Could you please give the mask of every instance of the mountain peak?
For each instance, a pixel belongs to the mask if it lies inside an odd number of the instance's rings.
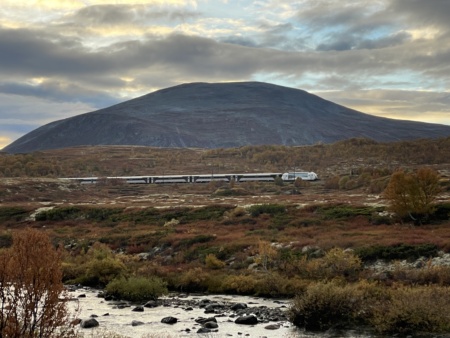
[[[237,147],[247,145],[276,144],[283,145],[307,145],[319,142],[328,143],[350,138],[358,137],[368,138],[377,141],[391,141],[412,139],[445,137],[450,135],[450,126],[395,120],[368,115],[331,102],[302,90],[260,82],[198,83],[183,84],[164,89],[106,108],[47,124],[25,135],[5,148],[5,151],[13,153],[87,145],[140,145],[162,147],[187,147],[214,148]]]

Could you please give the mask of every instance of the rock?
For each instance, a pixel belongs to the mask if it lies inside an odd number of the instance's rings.
[[[201,328],[196,332],[200,334],[210,333],[211,331],[210,329],[202,327],[203,328]]]
[[[86,294],[81,294],[77,296],[79,297],[77,298],[86,298]]]
[[[204,322],[203,327],[210,329],[214,329],[218,328],[218,326],[217,322],[213,321],[209,321],[205,323]]]
[[[98,321],[94,318],[89,318],[91,319],[81,320],[80,325],[80,327],[85,328],[91,328],[98,327],[99,325]]]
[[[217,322],[217,319],[215,317],[211,317],[207,318],[200,317],[195,320],[195,322],[196,322],[203,325],[204,324],[208,322]]]
[[[280,328],[280,325],[276,324],[271,324],[264,327],[264,328],[268,330],[276,330]]]
[[[156,301],[152,300],[144,304],[144,307],[149,308],[154,308],[158,306],[158,303]]]
[[[236,324],[250,325],[254,325],[258,323],[258,319],[254,316],[253,315],[249,315],[247,316],[242,316],[238,317],[235,321]]]
[[[177,323],[178,319],[174,317],[168,316],[170,317],[166,317],[161,320],[161,323],[169,324],[172,325],[176,323]]]
[[[243,303],[237,303],[231,306],[231,310],[235,311],[240,310],[247,308],[247,304]]]
[[[144,325],[144,322],[139,321],[135,320],[133,320],[131,324],[133,326],[137,326]]]
[[[144,307],[142,306],[137,306],[131,310],[134,312],[144,312]]]

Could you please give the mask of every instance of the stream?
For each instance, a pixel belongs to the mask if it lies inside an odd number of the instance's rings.
[[[80,288],[69,292],[73,300],[69,302],[69,309],[75,318],[84,320],[94,317],[100,325],[95,328],[79,328],[80,332],[87,338],[109,336],[105,333],[112,333],[131,338],[150,338],[203,337],[211,338],[216,337],[309,337],[320,338],[331,337],[366,338],[371,336],[358,334],[354,331],[347,331],[343,333],[305,333],[294,326],[285,318],[275,318],[271,321],[267,319],[254,325],[235,324],[235,320],[240,316],[230,309],[230,305],[237,303],[243,303],[247,305],[246,314],[255,313],[259,320],[264,314],[285,312],[289,306],[289,300],[277,300],[245,296],[229,295],[183,295],[175,294],[160,298],[166,304],[151,308],[144,307],[142,312],[133,311],[139,304],[124,302],[107,301],[102,298],[98,297],[99,290],[84,288]],[[203,326],[194,320],[201,318],[210,318],[215,317],[218,325],[217,329],[212,329],[210,333],[203,334],[196,332]],[[205,309],[195,305],[202,304],[218,304],[226,306],[214,313],[205,313]],[[174,324],[165,324],[160,321],[166,317],[175,317],[178,321]],[[132,321],[139,321],[140,325],[133,326]]]

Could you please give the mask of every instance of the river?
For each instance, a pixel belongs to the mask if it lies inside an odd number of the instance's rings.
[[[136,338],[149,337],[153,338],[200,337],[214,338],[225,337],[285,337],[289,338],[300,337],[329,338],[333,337],[366,338],[371,336],[358,334],[352,330],[344,333],[307,333],[301,331],[286,320],[277,322],[261,323],[254,325],[235,324],[233,313],[225,311],[221,315],[205,314],[205,308],[182,306],[160,306],[153,308],[144,308],[144,312],[134,312],[135,304],[121,308],[117,307],[117,302],[110,302],[98,297],[99,290],[82,288],[70,292],[70,296],[75,300],[69,302],[69,308],[76,318],[87,319],[94,315],[99,324],[98,328],[90,329],[79,329],[85,337],[103,337],[111,333],[118,334],[124,337]],[[223,304],[236,303],[244,303],[253,308],[262,307],[287,309],[289,305],[289,300],[274,300],[262,298],[228,295],[196,295],[184,296],[172,295],[167,297],[185,302],[190,300],[197,301],[204,299]],[[215,316],[218,324],[218,331],[206,334],[197,334],[198,329],[202,326],[194,321],[200,317],[207,318]],[[161,323],[161,319],[169,316],[177,318],[178,322],[172,325]],[[265,329],[269,324],[277,324],[280,328],[273,330]],[[132,326],[132,321],[141,321],[142,325]]]

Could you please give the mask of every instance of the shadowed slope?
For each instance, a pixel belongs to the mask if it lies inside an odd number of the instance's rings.
[[[328,143],[350,138],[359,137],[371,138],[377,141],[390,141],[420,138],[436,138],[450,135],[450,126],[389,119],[377,117],[358,112],[336,104],[301,90],[257,82],[245,82],[241,83],[220,83],[216,84],[200,83],[185,84],[165,89],[103,109],[47,124],[27,134],[3,149],[12,153],[62,148],[83,145],[142,145],[162,147],[191,147],[210,148],[237,147],[247,145],[276,144],[281,145],[307,145],[319,142]]]

